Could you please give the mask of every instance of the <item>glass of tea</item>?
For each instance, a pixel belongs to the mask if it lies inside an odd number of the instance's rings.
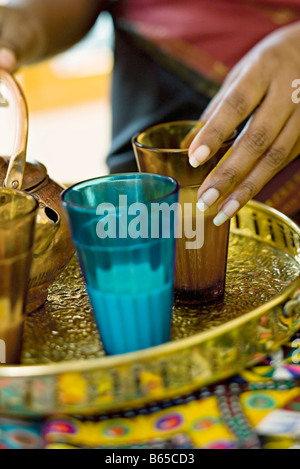
[[[138,166],[140,171],[165,175],[175,178],[180,183],[180,201],[181,209],[178,216],[179,230],[177,242],[177,254],[175,280],[175,286],[176,296],[183,302],[194,304],[209,303],[223,298],[225,289],[230,221],[220,227],[216,227],[213,222],[217,212],[217,206],[210,207],[204,214],[196,207],[198,189],[208,175],[232,146],[236,133],[225,143],[215,156],[206,163],[195,169],[189,163],[187,143],[190,135],[197,129],[199,130],[205,124],[197,121],[177,121],[155,125],[133,137],[132,142]]]
[[[7,364],[16,364],[20,362],[24,319],[31,264],[32,260],[36,217],[38,206],[37,200],[29,194],[8,189],[0,189],[0,343],[1,353],[0,362]]]

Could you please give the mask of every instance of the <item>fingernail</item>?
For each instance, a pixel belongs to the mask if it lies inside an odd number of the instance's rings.
[[[0,65],[1,67],[9,70],[13,70],[16,66],[16,57],[14,53],[14,52],[9,49],[3,47],[1,48],[0,49]]]
[[[194,168],[198,168],[200,166],[200,162],[199,164],[198,160],[195,159],[193,155],[192,155],[189,160],[190,165]]]
[[[205,212],[209,207],[204,203],[202,199],[199,199],[197,203],[197,207],[201,212]]]
[[[190,164],[194,167],[198,167],[198,166],[206,161],[211,153],[211,151],[209,147],[205,145],[202,145],[193,152],[190,158]],[[198,164],[197,165],[197,166],[194,165]]]
[[[227,203],[214,219],[214,224],[219,227],[227,221],[238,211],[240,207],[240,203],[236,200],[232,200]]]
[[[211,188],[206,191],[198,201],[197,206],[199,210],[204,212],[216,202],[220,197],[220,193],[217,189],[213,188]]]

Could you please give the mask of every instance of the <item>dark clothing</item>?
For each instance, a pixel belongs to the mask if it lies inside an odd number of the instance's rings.
[[[158,64],[148,55],[137,49],[132,39],[126,33],[116,30],[115,37],[115,61],[112,90],[112,111],[113,115],[112,138],[112,145],[107,162],[111,173],[137,171],[137,167],[131,144],[131,138],[137,133],[152,125],[175,120],[188,119],[198,119],[210,100],[202,94],[193,90],[190,85],[184,82]]]

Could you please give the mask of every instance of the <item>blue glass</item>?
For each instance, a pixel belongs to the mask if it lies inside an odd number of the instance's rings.
[[[177,227],[177,207],[179,192],[179,184],[174,179],[164,176],[138,173],[107,176],[80,183],[66,190],[62,195],[62,201],[87,287],[98,328],[106,353],[112,355],[125,353],[143,349],[161,344],[170,340],[173,301],[173,286],[175,259],[175,235]]]

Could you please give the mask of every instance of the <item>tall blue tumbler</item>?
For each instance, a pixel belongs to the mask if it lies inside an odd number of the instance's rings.
[[[152,347],[170,341],[173,300],[173,287],[179,187],[178,182],[169,177],[151,174],[133,173],[108,176],[79,183],[68,189],[62,195],[62,201],[87,287],[95,318],[105,351],[109,355],[122,354]]]

